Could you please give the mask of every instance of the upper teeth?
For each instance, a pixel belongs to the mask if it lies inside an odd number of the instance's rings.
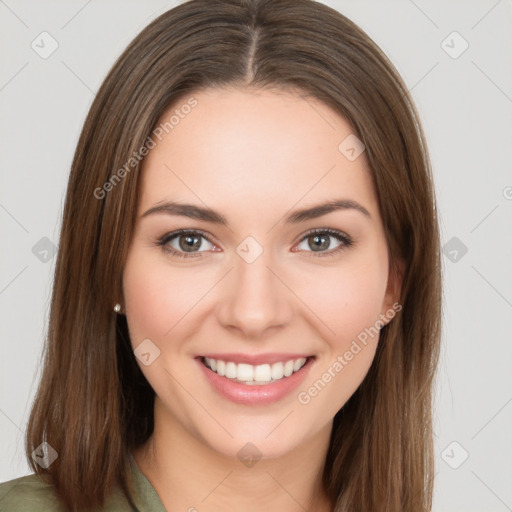
[[[308,359],[301,358],[284,362],[278,362],[271,364],[252,365],[243,363],[225,362],[227,361],[213,359],[205,357],[204,361],[207,366],[218,375],[248,383],[269,383],[289,376],[303,367]]]

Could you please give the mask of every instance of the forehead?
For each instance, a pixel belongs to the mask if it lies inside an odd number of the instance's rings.
[[[153,137],[156,145],[145,158],[142,169],[140,209],[146,208],[160,201],[175,199],[189,202],[194,200],[223,209],[259,204],[269,208],[280,208],[284,211],[299,201],[304,204],[345,196],[363,203],[371,212],[377,214],[377,204],[371,176],[364,153],[352,161],[339,149],[340,143],[353,134],[353,129],[345,119],[320,101],[291,91],[223,89],[206,90],[191,94],[174,103],[160,118],[159,126],[163,127],[173,115],[173,124],[168,123],[167,130],[161,130],[160,140]],[[195,103],[193,109],[184,106]]]

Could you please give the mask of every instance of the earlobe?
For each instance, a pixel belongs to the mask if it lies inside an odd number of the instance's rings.
[[[121,281],[121,288],[120,292],[116,293],[116,295],[120,296],[120,300],[118,299],[113,307],[114,312],[118,314],[123,314],[125,313],[124,290],[123,284]]]

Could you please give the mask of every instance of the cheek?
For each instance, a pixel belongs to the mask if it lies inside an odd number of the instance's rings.
[[[379,320],[387,282],[387,262],[375,259],[364,262],[360,265],[351,265],[337,273],[321,293],[317,290],[316,303],[319,311],[323,313],[322,319],[332,331],[326,339],[326,357],[322,358],[315,373],[311,378],[299,399],[300,404],[314,403],[313,408],[316,414],[330,418],[347,402],[363,381],[373,361],[379,339],[379,324],[375,324]]]
[[[301,284],[301,295],[308,299],[304,300],[317,317],[317,322],[323,324],[327,337],[333,345],[337,345],[341,348],[354,337],[366,328],[372,326],[379,318],[383,302],[387,280],[387,275],[384,264],[377,260],[356,264],[341,265],[335,270],[331,269],[316,270],[314,275]]]
[[[127,320],[130,331],[130,336],[134,345],[146,338],[161,340],[178,327],[182,328],[187,322],[180,322],[192,308],[204,291],[197,288],[200,284],[196,278],[186,272],[177,272],[160,260],[149,257],[141,250],[135,250],[128,256],[123,277],[123,289]]]
[[[297,400],[303,407],[303,413],[309,417],[314,417],[321,422],[330,421],[338,411],[351,397],[363,381],[373,361],[379,338],[379,330],[374,326],[379,317],[385,284],[376,267],[372,272],[369,268],[356,272],[352,266],[351,272],[342,272],[329,282],[329,286],[321,291],[315,288],[316,297],[310,296],[321,315],[324,333],[328,329],[315,371],[311,374],[297,394]]]

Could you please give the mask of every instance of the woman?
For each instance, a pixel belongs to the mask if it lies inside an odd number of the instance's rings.
[[[439,237],[431,172],[421,127],[406,88],[389,61],[368,36],[338,12],[311,0],[191,0],[166,12],[144,29],[116,62],[94,100],[79,141],[69,179],[54,284],[44,370],[28,424],[26,442],[28,460],[35,474],[0,485],[0,506],[22,511],[36,504],[46,510],[209,510],[422,511],[431,510],[433,479],[432,389],[439,352],[441,299]]]

